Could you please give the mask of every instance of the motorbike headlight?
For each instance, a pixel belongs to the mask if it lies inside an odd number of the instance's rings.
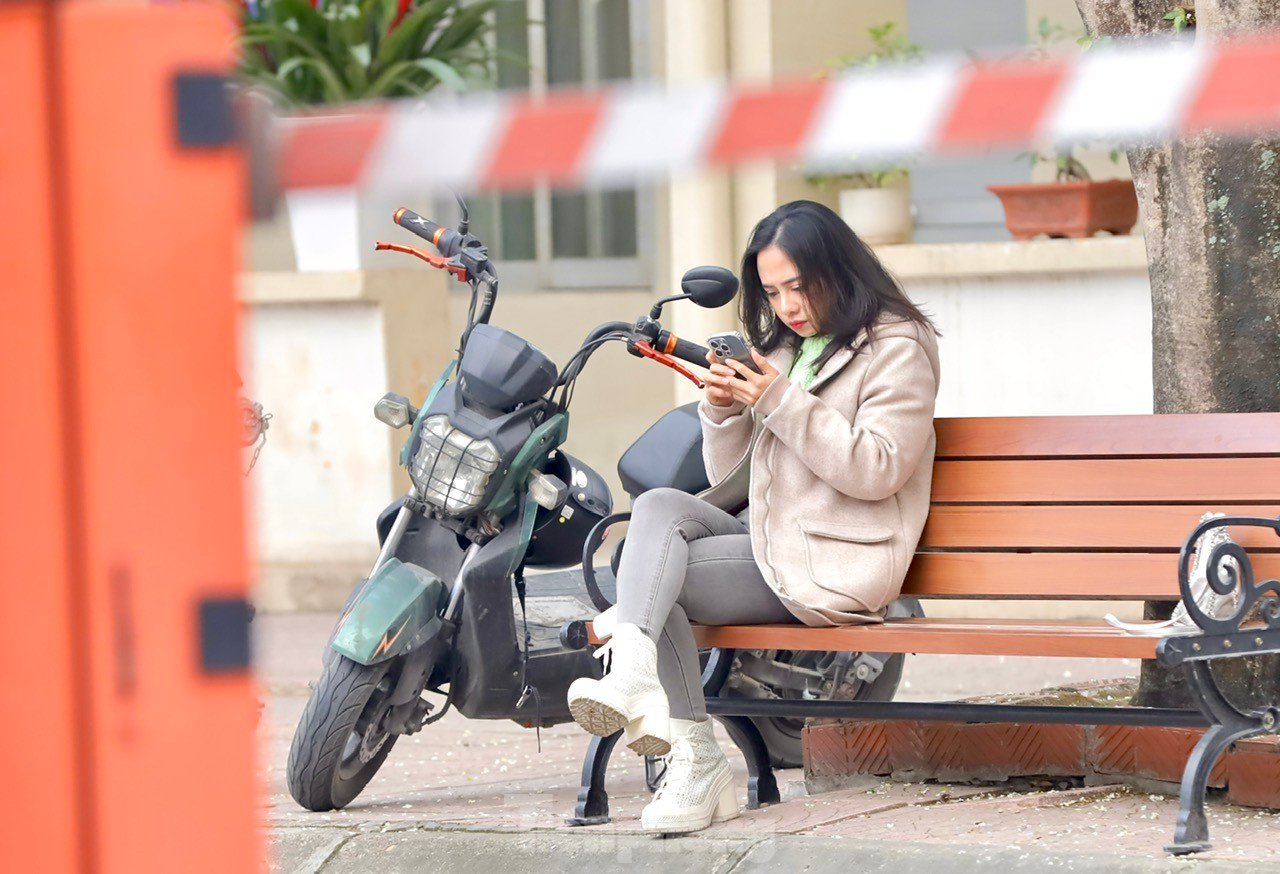
[[[501,462],[500,453],[492,441],[473,438],[453,427],[445,415],[435,415],[422,422],[420,446],[410,464],[409,473],[424,500],[448,514],[457,515],[478,509],[491,476]]]

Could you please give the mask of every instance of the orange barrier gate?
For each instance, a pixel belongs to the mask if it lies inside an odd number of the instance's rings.
[[[237,400],[235,275],[244,209],[244,169],[222,83],[229,68],[234,21],[213,3],[153,4],[66,2],[0,2],[0,350],[0,571],[7,617],[0,638],[0,748],[6,803],[0,822],[0,868],[16,871],[250,871],[262,865],[253,759],[255,706],[248,662],[246,570]]]

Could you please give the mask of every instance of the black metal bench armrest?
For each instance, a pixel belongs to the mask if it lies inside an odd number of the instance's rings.
[[[1257,655],[1280,652],[1280,628],[1257,627],[1226,634],[1200,635],[1183,635],[1167,637],[1157,643],[1156,652],[1158,661],[1169,668],[1190,661],[1239,656]]]
[[[1268,628],[1280,627],[1280,581],[1273,579],[1256,582],[1251,561],[1243,547],[1233,542],[1220,543],[1210,554],[1206,569],[1208,585],[1219,595],[1228,596],[1238,593],[1237,609],[1231,617],[1219,618],[1205,614],[1194,600],[1189,577],[1190,558],[1196,542],[1204,533],[1214,528],[1235,526],[1271,528],[1280,537],[1280,518],[1229,516],[1212,519],[1198,525],[1185,542],[1180,553],[1178,569],[1181,598],[1192,619],[1207,634],[1227,634],[1239,631],[1243,620],[1260,601],[1260,615]],[[1234,559],[1238,570],[1225,562],[1228,557]]]
[[[1196,602],[1191,587],[1190,573],[1191,555],[1198,540],[1213,528],[1243,526],[1270,528],[1280,536],[1280,518],[1227,516],[1208,520],[1198,525],[1186,540],[1179,555],[1178,576],[1182,602],[1189,615],[1203,633],[1199,635],[1182,635],[1165,638],[1157,646],[1157,656],[1162,664],[1175,665],[1185,661],[1280,652],[1280,579],[1256,581],[1252,563],[1245,549],[1233,541],[1220,544],[1209,554],[1206,571],[1208,585],[1216,593],[1225,597],[1235,596],[1236,608],[1232,615],[1221,618],[1206,614]],[[1258,627],[1241,627],[1256,605],[1263,625]]]

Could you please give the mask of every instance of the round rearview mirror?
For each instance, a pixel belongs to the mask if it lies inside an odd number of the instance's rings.
[[[702,307],[715,308],[725,305],[733,299],[738,289],[738,279],[730,270],[716,266],[700,266],[687,271],[682,278],[681,283],[682,292],[695,303]]]

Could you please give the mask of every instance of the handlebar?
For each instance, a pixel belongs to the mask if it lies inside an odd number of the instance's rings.
[[[488,322],[497,293],[497,277],[483,242],[468,233],[455,231],[401,206],[392,216],[395,223],[432,244],[442,256],[437,257],[409,246],[378,242],[376,248],[413,254],[435,267],[447,270],[472,285],[472,302],[459,350],[461,356],[474,325]],[[660,307],[635,323],[609,322],[595,328],[558,377],[554,386],[564,389],[560,403],[566,403],[565,396],[572,394],[572,384],[594,350],[609,339],[624,340],[632,353],[655,360],[676,370],[702,388],[705,384],[702,379],[673,360],[678,359],[701,368],[709,367],[709,348],[683,339],[661,328],[656,320]],[[463,229],[467,225],[464,206]]]
[[[461,357],[474,324],[488,324],[496,298],[498,287],[497,273],[488,257],[487,248],[481,240],[466,231],[467,224],[465,204],[459,199],[464,211],[462,231],[451,229],[424,217],[402,206],[393,213],[394,222],[432,244],[440,254],[439,258],[409,247],[379,242],[375,248],[404,252],[415,255],[435,267],[447,270],[461,281],[469,283],[472,288],[472,300],[458,352]]]
[[[406,208],[400,207],[394,214],[394,220],[397,224],[431,243],[446,257],[453,257],[461,247],[463,235],[451,229],[425,218]]]
[[[671,332],[662,329],[658,335],[654,344],[654,349],[705,369],[709,366],[708,354],[710,350],[706,347],[696,343],[682,339]]]

